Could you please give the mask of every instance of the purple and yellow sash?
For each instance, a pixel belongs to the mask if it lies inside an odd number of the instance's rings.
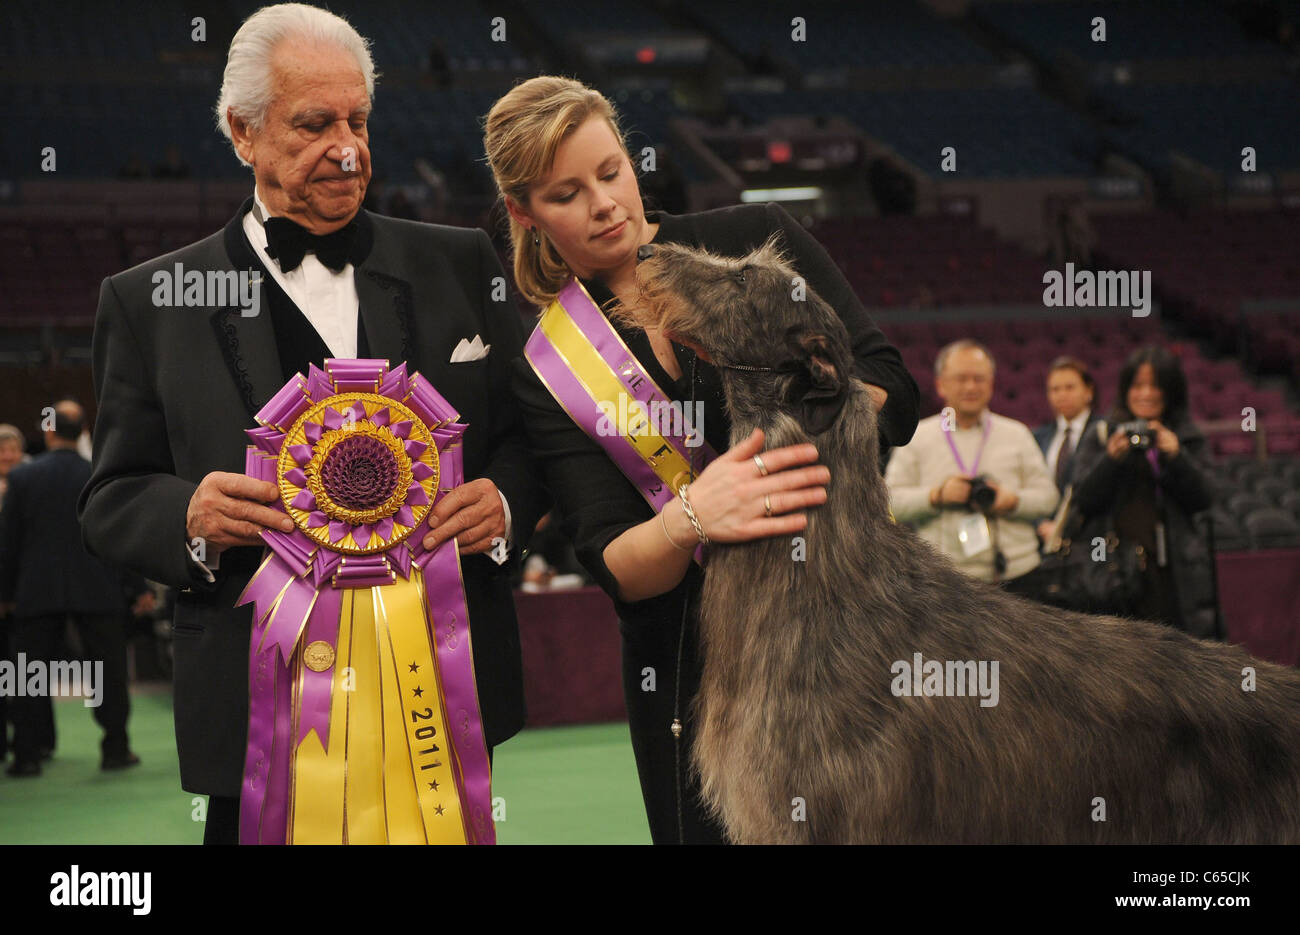
[[[311,364],[307,377],[298,374],[258,412],[246,458],[246,474],[278,485],[281,499],[272,505],[295,520],[294,532],[264,531],[267,554],[236,605],[254,602],[249,679],[249,733],[240,809],[240,843],[494,843],[489,766],[480,718],[459,554],[453,539],[428,552],[422,542],[434,502],[463,481],[461,438],[467,426],[424,377],[378,359],[327,359],[324,371]]]
[[[568,414],[609,456],[656,512],[660,512],[689,478],[693,462],[697,473],[718,456],[704,440],[701,426],[693,427],[699,434],[697,447],[687,446],[687,440],[696,441],[686,418],[653,420],[646,415],[666,411],[671,401],[637,360],[579,281],[572,279],[544,312],[525,346],[525,357],[539,378]],[[612,431],[601,431],[602,419],[608,427],[607,411],[627,409],[620,405],[621,398],[641,403],[626,426],[614,426]]]

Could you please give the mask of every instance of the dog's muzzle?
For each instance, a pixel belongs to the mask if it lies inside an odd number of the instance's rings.
[[[649,258],[654,254],[655,250],[653,244],[645,244],[638,247],[637,254],[637,261],[639,262]]]

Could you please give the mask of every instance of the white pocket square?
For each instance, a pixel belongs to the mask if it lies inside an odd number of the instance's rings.
[[[490,349],[491,344],[484,344],[480,335],[476,334],[472,341],[462,338],[453,351],[449,363],[476,361],[486,357]]]

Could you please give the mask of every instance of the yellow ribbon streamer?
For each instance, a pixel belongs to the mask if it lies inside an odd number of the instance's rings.
[[[297,844],[465,844],[467,839],[447,732],[447,720],[422,593],[422,573],[413,568],[411,577],[388,586],[345,590],[343,597],[332,684],[329,750],[324,749],[314,729],[295,751],[289,842]],[[298,730],[303,664],[301,646],[294,652],[294,732]]]
[[[416,578],[423,573],[413,567],[410,579],[401,579],[383,590],[379,600],[387,612],[378,616],[390,642],[400,695],[398,701],[405,726],[409,762],[408,775],[415,777],[415,790],[428,844],[467,844],[458,788],[455,781],[442,690],[434,661],[425,607]]]
[[[349,662],[354,680],[354,690],[348,693],[348,713],[345,740],[348,767],[345,791],[345,817],[348,844],[387,844],[383,808],[383,759],[381,710],[382,684],[379,670],[376,634],[377,630],[374,588],[353,590],[353,614]]]
[[[594,400],[615,403],[621,394],[629,396],[629,407],[633,397],[618,376],[578,327],[561,304],[555,300],[541,317],[539,327],[565,362],[569,370]],[[623,436],[637,453],[674,492],[690,478],[690,466],[682,455],[657,431],[649,419],[643,419],[628,425]]]

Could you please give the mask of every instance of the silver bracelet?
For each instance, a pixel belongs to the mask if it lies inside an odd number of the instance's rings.
[[[696,533],[701,543],[707,545],[709,540],[697,516],[688,499],[688,484],[683,484],[679,489],[678,493],[682,501],[684,510]]]
[[[666,525],[666,521],[665,517],[666,507],[665,510],[661,510],[659,517],[661,520],[661,525],[666,536],[672,545],[679,550],[688,552],[692,551],[690,547],[684,547],[677,544],[672,538]]]

